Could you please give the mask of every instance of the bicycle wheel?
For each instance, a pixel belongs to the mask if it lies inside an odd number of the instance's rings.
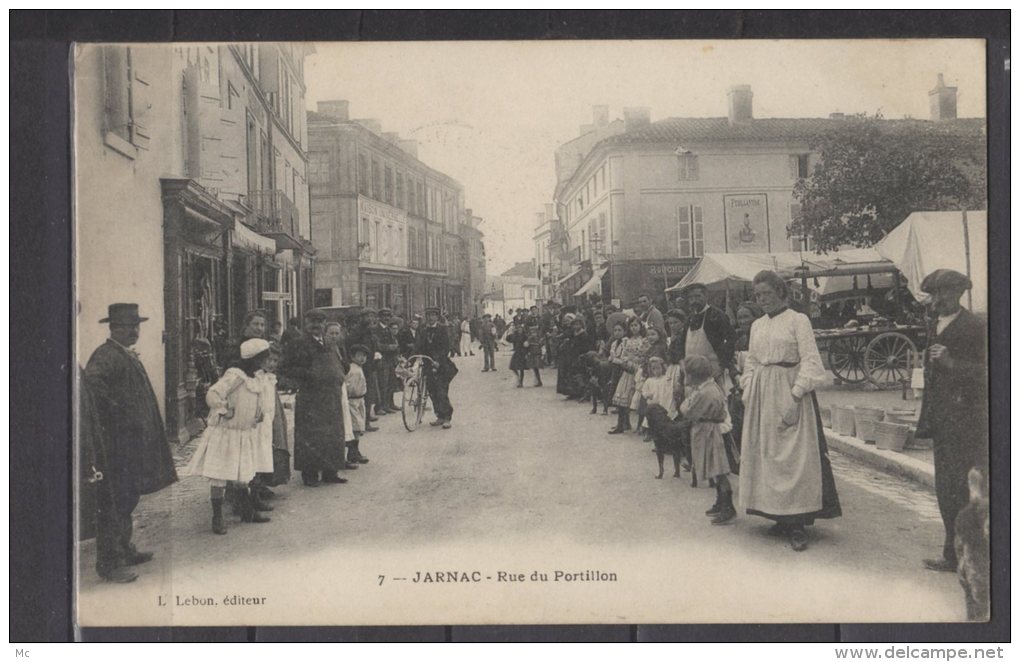
[[[421,380],[421,388],[419,389],[418,398],[416,403],[415,426],[419,425],[423,419],[428,399],[428,392],[427,383],[423,374]]]
[[[422,395],[419,386],[420,378],[412,377],[405,383],[402,396],[402,415],[403,423],[406,429],[413,432],[417,428],[421,418],[419,403],[422,399]]]

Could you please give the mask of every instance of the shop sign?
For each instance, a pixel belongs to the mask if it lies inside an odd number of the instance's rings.
[[[697,260],[692,260],[688,262],[678,263],[674,262],[670,263],[661,263],[649,265],[648,270],[649,274],[654,277],[663,277],[684,276],[692,269]]]

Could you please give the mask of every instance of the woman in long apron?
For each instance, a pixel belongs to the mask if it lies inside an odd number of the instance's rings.
[[[748,513],[776,521],[770,535],[787,536],[794,551],[803,551],[808,545],[805,529],[817,519],[835,518],[842,514],[829,460],[814,390],[827,379],[809,319],[787,307],[788,290],[785,282],[774,272],[762,271],[752,280],[756,299],[766,314],[753,323],[741,383],[744,393],[745,412],[741,461],[739,504]]]

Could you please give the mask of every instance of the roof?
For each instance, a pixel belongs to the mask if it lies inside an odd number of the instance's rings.
[[[820,133],[845,125],[848,119],[819,118],[769,118],[753,119],[747,122],[731,123],[726,117],[708,118],[678,118],[674,117],[658,121],[631,131],[608,137],[599,142],[595,147],[656,143],[753,142],[772,142],[805,141]],[[937,122],[910,119],[894,120],[882,120],[880,126],[893,130],[934,130],[952,133],[979,133],[985,126],[984,118],[969,118]]]
[[[518,277],[537,278],[537,271],[534,263],[530,261],[516,263],[514,266],[500,274],[501,277]]]

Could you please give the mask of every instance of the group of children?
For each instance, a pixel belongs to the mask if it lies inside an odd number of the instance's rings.
[[[208,390],[205,397],[209,410],[205,429],[184,474],[209,478],[213,533],[222,535],[227,533],[223,512],[224,501],[231,501],[242,522],[263,523],[271,520],[263,513],[274,509],[261,498],[264,487],[258,477],[267,475],[279,478],[271,484],[281,484],[289,478],[290,458],[285,414],[277,388],[276,370],[280,360],[280,350],[276,344],[260,338],[252,338],[240,344],[240,360],[235,367],[230,367]],[[344,440],[337,440],[341,446],[351,446],[369,427],[366,403],[367,383],[363,368],[370,351],[360,344],[350,347],[351,364],[338,394],[343,418]],[[368,459],[358,453],[347,457],[357,463],[367,463]]]

